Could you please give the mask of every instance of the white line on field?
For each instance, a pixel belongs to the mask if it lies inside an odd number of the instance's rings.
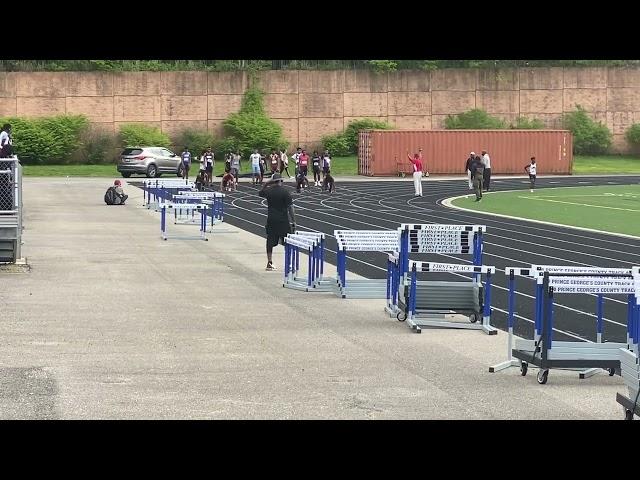
[[[557,200],[552,200],[545,198],[539,198],[522,196],[518,196],[518,198],[533,200],[544,201],[556,203],[568,204],[581,206],[588,207],[608,209],[627,211],[634,212],[640,212],[640,210],[636,209],[632,209],[616,207],[612,207],[597,205],[587,204],[574,202],[570,202]]]

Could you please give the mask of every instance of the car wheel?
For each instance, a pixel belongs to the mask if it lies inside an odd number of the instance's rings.
[[[131,175],[131,173],[129,173],[121,172],[122,177],[125,178],[129,178]]]
[[[149,178],[155,178],[157,175],[157,169],[156,165],[152,164],[150,164],[147,168],[146,176]]]

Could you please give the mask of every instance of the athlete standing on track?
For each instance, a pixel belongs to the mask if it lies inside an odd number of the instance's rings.
[[[181,161],[182,175],[183,179],[187,179],[188,181],[189,176],[189,172],[191,161],[191,154],[187,146],[185,146],[183,151],[181,154]]]
[[[536,178],[537,170],[536,160],[535,157],[531,157],[531,163],[525,166],[525,171],[529,174],[530,184],[530,192],[534,192]]]
[[[476,202],[481,201],[482,197],[482,192],[484,181],[483,177],[484,169],[484,165],[480,156],[476,155],[471,165],[471,172],[475,191],[476,197]]]
[[[305,179],[306,179],[308,171],[309,157],[304,149],[302,152],[300,156],[299,157],[299,172],[304,175]]]
[[[314,186],[321,186],[321,158],[316,150],[315,152],[314,150],[312,158],[312,165],[314,177]]]
[[[471,172],[471,165],[473,161],[475,156],[475,152],[472,151],[466,161],[465,169],[467,173],[468,183],[468,187],[470,191],[471,189],[472,191],[473,187]]]
[[[331,157],[328,150],[325,150],[325,151],[323,155],[323,163],[322,167],[323,173],[323,178],[330,174],[331,161]]]
[[[295,168],[294,173],[295,177],[297,177],[299,172],[299,159],[302,154],[302,150],[301,147],[297,147],[296,151],[293,155],[293,158],[295,162]]]
[[[256,185],[261,177],[260,172],[260,155],[257,149],[250,156],[252,172],[252,183]]]
[[[484,149],[482,152],[482,160],[484,167],[484,190],[488,192],[490,188],[491,170],[491,160],[487,152]]]
[[[282,176],[283,172],[286,172],[287,177],[291,177],[292,178],[288,170],[288,157],[285,149],[282,149],[280,153],[280,172],[279,172]]]
[[[419,153],[415,153],[413,159],[407,150],[407,156],[413,167],[413,179],[415,192],[415,196],[422,196],[422,177],[423,173],[422,168],[422,163],[419,156]]]

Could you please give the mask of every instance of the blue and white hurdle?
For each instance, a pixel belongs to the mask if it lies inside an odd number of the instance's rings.
[[[616,400],[623,408],[626,420],[631,420],[636,416],[640,416],[640,406],[639,402],[640,398],[640,267],[632,267],[632,273],[634,288],[634,293],[635,301],[633,306],[632,321],[628,331],[628,340],[627,347],[619,350],[620,356],[621,376],[629,394],[628,396],[618,392],[616,396]]]
[[[581,378],[586,378],[603,369],[614,375],[619,368],[619,348],[626,347],[626,343],[612,342],[603,342],[602,327],[603,314],[602,307],[602,294],[627,294],[627,305],[628,324],[633,325],[631,302],[635,303],[631,273],[631,269],[543,265],[533,265],[529,268],[508,267],[504,270],[510,277],[510,313],[509,317],[510,335],[513,339],[513,312],[515,301],[513,294],[516,276],[530,277],[536,281],[536,288],[534,320],[534,340],[526,340],[517,337],[508,344],[513,346],[507,361],[490,368],[493,373],[518,364],[512,360],[518,358],[522,376],[526,375],[529,363],[539,367],[537,379],[540,384],[546,384],[550,368],[554,368],[579,371]],[[598,312],[596,326],[599,341],[595,343],[583,342],[570,342],[553,340],[553,320],[554,314],[553,303],[555,294],[598,294],[596,307]]]
[[[386,289],[387,279],[346,279],[347,252],[364,252],[368,251],[383,252],[397,252],[399,248],[399,232],[395,230],[335,230],[334,235],[337,242],[337,278],[338,294],[343,298],[360,298],[383,299],[387,298]]]
[[[402,281],[402,292],[408,291],[405,300],[405,312],[398,312],[398,319],[402,321],[403,313],[408,325],[418,333],[425,327],[448,328],[480,330],[489,335],[496,335],[498,330],[490,325],[491,307],[491,279],[496,270],[494,266],[454,264],[445,263],[409,261],[410,277]],[[485,275],[484,292],[480,322],[476,323],[478,319],[478,313],[474,311],[470,317],[471,323],[455,322],[433,317],[431,312],[438,312],[450,308],[453,312],[460,311],[470,311],[468,306],[476,302],[463,299],[451,300],[444,296],[444,302],[451,301],[451,305],[438,306],[442,300],[434,298],[438,295],[434,289],[432,298],[423,296],[420,301],[425,303],[418,306],[418,288],[426,287],[430,284],[434,285],[438,282],[424,282],[421,287],[418,283],[417,274],[421,272],[458,273],[470,273],[475,277]],[[440,282],[443,289],[449,289],[455,286],[466,287],[468,283],[470,287],[480,287],[480,281],[474,278],[471,282]],[[470,294],[475,301],[475,288],[465,289],[466,293],[460,292],[461,297]],[[428,317],[420,317],[421,313]]]
[[[311,291],[319,286],[321,269],[320,265],[321,253],[320,240],[316,237],[294,234],[288,234],[285,238],[285,262],[283,287],[306,291]],[[300,251],[306,252],[308,256],[307,276],[303,279],[300,275]]]
[[[186,191],[191,191],[195,190],[195,183],[182,180],[170,180],[148,179],[143,181],[143,190],[146,194],[146,200],[144,204],[149,209],[153,207],[155,211],[158,211],[159,205],[161,202],[171,200],[171,195]]]
[[[168,202],[158,204],[161,212],[161,233],[162,239],[166,241],[169,238],[192,239],[197,239],[207,241],[206,235],[206,223],[208,206],[204,204],[176,204]],[[187,210],[198,211],[200,214],[200,234],[197,236],[186,236],[174,235],[169,237],[167,233],[167,220],[166,218],[167,210],[174,210],[177,208],[182,208]]]
[[[195,203],[200,203],[205,204],[209,207],[207,213],[210,214],[212,231],[213,231],[213,226],[223,222],[224,220],[224,202],[225,194],[218,192],[183,192],[173,196],[174,203],[178,204]],[[175,223],[178,223],[179,216],[181,218],[182,209],[177,208],[174,210],[175,214]],[[186,222],[193,222],[193,210],[191,210],[191,219]]]
[[[409,274],[409,257],[410,253],[431,254],[465,254],[472,255],[472,264],[478,266],[482,265],[483,241],[483,236],[486,231],[486,225],[461,225],[439,224],[401,224],[400,231],[399,263],[401,268],[400,275],[403,279]],[[479,278],[476,274],[474,278]]]
[[[409,271],[409,254],[440,254],[471,255],[473,265],[478,266],[482,265],[483,242],[483,235],[486,231],[486,225],[419,224],[401,224],[399,230],[399,249],[395,261],[389,256],[387,278],[387,305],[384,310],[392,317],[396,317],[400,311],[398,304],[398,289],[407,282]],[[479,281],[480,275],[474,273],[473,277],[475,281]]]

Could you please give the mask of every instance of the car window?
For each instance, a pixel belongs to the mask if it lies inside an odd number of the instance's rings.
[[[170,157],[174,155],[174,153],[167,149],[163,148],[161,149],[163,156],[165,156]]]
[[[121,155],[126,156],[134,155],[138,155],[142,153],[142,149],[138,148],[126,148],[122,151]]]

